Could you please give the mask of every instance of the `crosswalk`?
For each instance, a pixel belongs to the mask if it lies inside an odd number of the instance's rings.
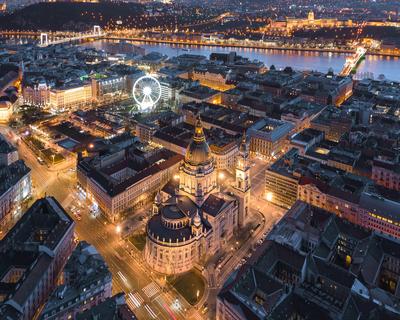
[[[195,312],[192,317],[191,319],[194,320],[204,320],[205,318],[201,316],[198,312]]]
[[[152,298],[154,296],[158,293],[160,292],[160,287],[154,282],[152,282],[150,283],[142,289],[145,294],[148,298]]]
[[[144,300],[140,294],[139,292],[134,292],[136,293],[131,292],[129,293],[128,294],[128,299],[126,300],[128,305],[130,308],[130,309],[134,310],[140,307],[144,301]]]
[[[156,319],[157,319],[157,315],[156,314],[149,305],[145,304],[144,307],[149,314],[151,318]]]

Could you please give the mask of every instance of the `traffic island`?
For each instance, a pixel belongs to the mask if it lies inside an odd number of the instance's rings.
[[[168,283],[175,288],[175,289],[187,302],[193,306],[197,304],[201,299],[204,293],[205,287],[205,282],[203,278],[200,273],[192,270],[183,274],[175,276],[168,276],[167,279]]]

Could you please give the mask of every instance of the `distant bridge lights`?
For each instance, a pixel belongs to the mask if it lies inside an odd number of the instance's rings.
[[[41,33],[40,36],[40,45],[43,46],[47,46],[49,42],[48,39],[48,34],[46,33]]]

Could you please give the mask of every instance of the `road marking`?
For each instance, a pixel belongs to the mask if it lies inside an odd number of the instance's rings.
[[[131,288],[131,287],[128,280],[125,276],[121,271],[119,271],[117,272],[118,276],[122,279],[124,285],[129,289]]]
[[[160,288],[155,282],[151,282],[151,283],[147,285],[147,286],[142,289],[144,293],[145,293],[148,298],[150,298],[157,294],[159,291],[160,293]]]
[[[156,320],[157,316],[154,312],[150,307],[149,305],[145,304],[144,306],[147,311],[154,320],[155,318]]]
[[[144,301],[144,300],[138,292],[134,293],[130,292],[128,295],[128,296],[135,307],[135,308],[139,308]]]
[[[192,317],[193,317],[194,320],[204,320],[204,318],[197,312],[195,312]]]
[[[135,311],[136,307],[137,308],[129,298],[127,301],[126,299],[126,302],[129,308],[133,311]]]

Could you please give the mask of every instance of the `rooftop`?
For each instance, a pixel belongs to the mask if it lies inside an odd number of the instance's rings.
[[[80,298],[84,291],[83,289],[91,287],[94,285],[99,287],[111,282],[112,276],[104,260],[95,248],[95,247],[82,240],[77,246],[70,257],[64,269],[64,284],[56,288],[43,309],[43,314],[49,313],[61,307],[66,308],[69,302],[75,303],[75,298]]]
[[[56,255],[56,249],[65,238],[66,234],[73,235],[74,222],[67,214],[58,202],[53,197],[48,197],[36,201],[20,219],[16,224],[6,235],[0,242],[0,288],[3,298],[0,307],[0,314],[2,319],[11,313],[19,312],[19,307],[24,305],[29,297],[40,282],[44,273],[50,268]],[[18,279],[10,279],[9,274],[14,268],[22,271]]]
[[[0,167],[0,197],[6,192],[25,176],[30,173],[31,169],[27,166],[23,160],[17,160],[9,165]]]

